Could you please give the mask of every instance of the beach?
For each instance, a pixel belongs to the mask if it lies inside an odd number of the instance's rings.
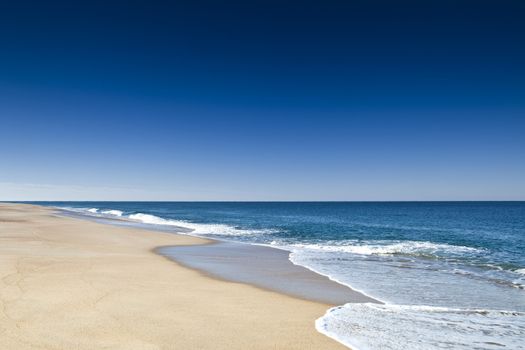
[[[22,204],[0,204],[0,346],[6,349],[291,349],[346,349],[342,345],[316,331],[314,323],[332,305],[310,301],[240,283],[236,283],[218,279],[180,265],[155,252],[160,247],[208,244],[207,240],[190,236],[109,225],[57,215],[53,208]]]

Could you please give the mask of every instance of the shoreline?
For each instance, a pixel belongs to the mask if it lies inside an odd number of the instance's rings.
[[[203,242],[195,245],[181,246],[182,245],[156,247],[150,251],[180,266],[194,270],[206,277],[222,281],[246,284],[262,290],[281,294],[311,302],[320,302],[326,306],[325,313],[314,321],[314,326],[317,332],[341,344],[348,349],[358,349],[355,345],[350,343],[347,339],[342,339],[338,334],[325,330],[322,320],[334,310],[343,307],[347,304],[361,303],[384,304],[384,302],[333,278],[314,270],[310,267],[295,263],[292,258],[292,251],[271,246],[208,237],[192,234],[192,230],[181,226],[166,226],[140,223],[123,217],[115,217],[88,215],[69,211],[59,207],[54,207],[61,215],[110,225],[136,227],[140,229],[177,235],[187,235],[201,239]],[[251,258],[227,264],[235,269],[235,273],[225,274],[215,267],[218,261],[214,259],[213,264],[202,265],[197,263],[201,259],[217,258],[216,247],[227,244],[235,246],[228,253],[228,258],[237,254],[239,250],[249,247],[258,253],[268,259],[268,253],[260,253],[265,251],[278,252],[286,256],[277,263],[279,270],[290,270],[290,266],[301,271],[303,273],[287,272],[294,275],[291,279],[282,279],[269,285],[265,279],[272,276],[267,274],[262,274],[251,266],[250,275],[258,278],[247,280],[239,277],[240,268],[250,264]],[[305,274],[318,282],[322,282],[320,286],[315,283],[299,284],[299,288],[305,288],[302,293],[291,289],[285,285],[294,285],[293,281],[305,276]],[[203,256],[192,257],[185,261],[179,256],[180,249],[199,251],[209,248],[208,252]],[[330,297],[323,295],[328,291],[332,291]],[[221,260],[229,260],[223,255]],[[265,259],[265,268],[269,260]],[[281,287],[284,282],[285,288]]]
[[[332,280],[325,276],[300,265],[294,264],[289,258],[289,251],[270,247],[226,241],[214,241],[203,245],[161,247],[155,250],[159,254],[186,267],[199,271],[207,276],[220,280],[247,284],[265,290],[279,293],[309,301],[319,302],[331,307],[349,303],[382,303],[368,296],[345,285]]]
[[[263,290],[274,292],[305,300],[324,303],[330,308],[349,303],[371,303],[384,304],[384,302],[333,278],[303,265],[294,263],[291,257],[291,251],[267,245],[247,243],[208,237],[192,234],[192,230],[184,227],[145,224],[121,217],[94,216],[72,212],[58,207],[52,207],[58,211],[60,216],[72,217],[78,219],[112,225],[137,228],[142,230],[195,237],[204,241],[196,245],[186,246],[185,259],[181,259],[177,253],[182,250],[180,245],[156,247],[151,251],[157,254],[188,268],[201,272],[205,276],[223,281],[240,283],[244,283]],[[250,257],[254,256],[268,263],[267,259],[276,260],[274,256],[280,253],[286,254],[286,258],[272,264],[275,270],[285,270],[291,279],[281,279],[279,284],[289,284],[298,278],[314,280],[314,283],[308,283],[300,287],[307,289],[304,293],[290,292],[291,288],[284,288],[277,284],[266,283],[263,279],[273,277],[268,274],[257,276],[259,266],[251,266],[247,270],[253,274],[254,279],[239,278],[237,274],[248,272],[238,269],[250,264],[251,259],[245,259],[228,264],[229,268],[237,270],[227,274],[213,265],[228,263],[225,258],[238,255],[238,250],[251,250]],[[323,292],[330,290],[339,297],[320,297],[319,292],[308,293],[308,289],[315,289],[323,288]],[[226,255],[217,256],[214,249],[226,245],[231,246]],[[214,258],[214,264],[199,264],[195,257],[190,256],[199,252],[198,260]]]
[[[23,204],[2,204],[0,206],[0,233],[2,258],[0,299],[3,308],[0,318],[0,340],[10,348],[83,348],[104,347],[133,349],[174,348],[178,347],[228,349],[236,348],[341,349],[347,348],[316,331],[314,322],[327,311],[327,304],[304,300],[244,284],[213,279],[154,253],[158,247],[199,245],[211,241],[192,236],[103,224],[56,215],[53,208]]]

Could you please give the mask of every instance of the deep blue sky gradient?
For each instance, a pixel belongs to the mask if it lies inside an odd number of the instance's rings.
[[[521,1],[302,1],[222,2],[88,1],[84,2],[18,1],[0,3],[0,199],[187,200],[400,200],[525,199],[525,3]]]

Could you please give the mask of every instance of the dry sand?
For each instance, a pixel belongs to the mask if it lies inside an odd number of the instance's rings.
[[[241,284],[213,279],[170,261],[154,253],[153,249],[159,246],[201,244],[206,240],[193,237],[106,225],[77,219],[55,216],[50,208],[19,204],[0,204],[0,349],[347,349],[341,345],[317,332],[314,327],[314,320],[323,315],[329,305],[311,302]]]

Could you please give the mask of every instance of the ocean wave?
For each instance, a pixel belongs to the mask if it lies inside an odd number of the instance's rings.
[[[525,268],[520,268],[522,269],[518,269],[514,270],[514,272],[525,276]]]
[[[295,248],[332,252],[341,252],[362,255],[401,255],[424,256],[435,256],[459,254],[470,253],[481,253],[483,250],[471,247],[436,243],[421,241],[378,241],[370,242],[348,241],[341,241],[337,242],[325,242],[317,244],[295,244],[291,246]]]
[[[132,214],[128,216],[128,218],[143,223],[147,224],[160,225],[171,226],[184,227],[183,224],[184,222],[177,221],[164,219],[160,217],[148,214],[138,213],[134,214]]]
[[[242,229],[232,226],[224,224],[207,224],[193,223],[185,220],[167,219],[154,215],[142,213],[137,213],[124,216],[124,211],[113,209],[87,208],[69,207],[60,207],[60,209],[90,216],[99,217],[115,216],[141,223],[151,225],[156,225],[176,227],[184,230],[185,229],[189,230],[192,234],[203,235],[242,236],[260,234],[269,234],[277,232],[271,229]]]
[[[132,220],[147,224],[168,226],[172,226],[191,230],[191,234],[208,235],[241,236],[259,234],[269,234],[275,232],[274,230],[240,229],[229,225],[221,224],[208,224],[194,223],[182,220],[169,219],[165,219],[154,215],[141,213],[137,213],[127,216]]]
[[[93,216],[97,216],[99,209],[97,208],[90,208],[72,207],[56,207],[59,209],[65,211],[77,213],[87,215]]]
[[[117,210],[105,210],[101,211],[102,214],[111,215],[121,217],[123,215],[123,211]]]
[[[517,269],[513,271],[514,273],[518,275],[518,278],[514,279],[512,282],[516,288],[518,288],[522,290],[525,290],[525,268],[520,268],[522,269]]]
[[[316,321],[316,330],[354,349],[419,349],[424,348],[429,350],[446,348],[461,349],[495,349],[503,347],[515,349],[523,349],[522,338],[525,333],[525,313],[505,310],[467,309],[457,309],[419,305],[410,305],[376,304],[367,303],[363,304],[348,304],[330,309],[327,313]]]
[[[123,211],[112,209],[105,209],[103,210],[99,208],[83,208],[65,207],[61,207],[60,209],[88,215],[100,217],[98,216],[116,216],[120,217],[123,215]]]

